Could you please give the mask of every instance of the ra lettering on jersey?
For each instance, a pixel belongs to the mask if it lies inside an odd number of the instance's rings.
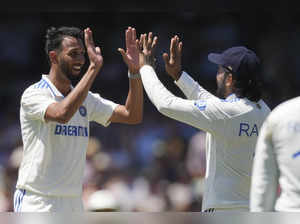
[[[239,136],[246,136],[250,137],[254,135],[258,136],[259,135],[257,126],[255,123],[252,127],[250,124],[246,123],[240,123],[239,134]]]
[[[63,125],[57,124],[55,128],[55,132],[54,133],[55,135],[70,136],[79,136],[88,137],[88,128],[86,127],[79,126],[67,125]]]

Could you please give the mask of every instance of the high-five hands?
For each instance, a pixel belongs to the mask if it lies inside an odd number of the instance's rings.
[[[182,42],[179,42],[179,38],[176,34],[171,40],[170,45],[170,56],[166,53],[163,54],[163,58],[165,62],[165,67],[166,71],[173,79],[177,81],[180,77],[181,73],[181,66],[182,46],[183,46]]]
[[[90,61],[90,68],[96,69],[95,70],[95,72],[98,73],[101,68],[103,64],[103,58],[102,56],[100,47],[95,47],[94,41],[93,39],[92,32],[90,28],[86,28],[84,31],[84,39],[87,51],[88,56]]]
[[[128,28],[125,32],[126,46],[126,53],[124,49],[120,48],[118,48],[118,50],[121,54],[125,63],[126,63],[131,74],[135,74],[139,73],[139,67],[140,69],[139,60],[139,51],[137,47],[138,40],[136,38],[136,32],[135,28],[129,27]]]
[[[140,36],[140,40],[136,42],[136,45],[139,50],[139,62],[141,68],[144,65],[150,65],[154,67],[155,67],[155,49],[157,45],[158,38],[155,35],[154,39],[153,36],[152,32],[149,32],[147,37],[147,34],[141,34]]]

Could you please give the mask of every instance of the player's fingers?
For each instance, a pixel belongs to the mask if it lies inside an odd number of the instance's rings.
[[[95,52],[95,47],[92,35],[92,30],[91,32],[90,28],[88,28],[84,30],[85,40],[85,44],[88,51],[92,51]]]
[[[178,47],[178,54],[181,58],[182,53],[183,43],[181,42],[179,42]]]
[[[141,45],[143,42],[142,40],[143,34],[141,34],[140,37],[139,41]]]
[[[95,46],[94,43],[92,30],[89,28],[88,29],[88,39],[91,46],[94,47]]]
[[[176,36],[176,43],[178,44],[179,43],[179,39],[178,35],[174,35]]]
[[[132,38],[133,40],[132,35],[133,37],[133,32],[132,27],[128,27],[129,31],[129,42],[132,43]]]
[[[140,51],[140,47],[139,40],[137,40],[135,41],[136,47],[138,50],[139,51]]]
[[[174,47],[174,51],[177,57],[178,51],[178,46],[179,38],[176,34],[174,37],[175,41],[173,42],[175,42]]]
[[[155,51],[157,45],[158,39],[158,38],[156,35],[153,40],[151,48],[153,48],[151,49]]]
[[[90,46],[89,45],[89,32],[87,27],[85,30],[84,28],[84,36],[86,47]]]
[[[143,45],[143,49],[146,50],[147,50],[147,44],[146,39],[147,35],[145,34],[143,34],[142,39]]]
[[[141,43],[137,38],[135,42],[137,48],[141,54],[142,51],[142,44]]]
[[[176,56],[177,56],[179,52],[178,53],[179,45],[179,38],[176,34],[174,38],[175,38],[175,50]]]
[[[140,34],[140,37],[138,42],[139,46],[140,54],[143,50],[143,34]]]
[[[101,49],[98,45],[95,49],[97,54],[101,54]]]
[[[163,59],[165,63],[167,66],[171,64],[169,64],[170,59],[168,54],[166,53],[163,54]]]
[[[125,40],[126,46],[127,48],[130,44],[131,33],[130,35],[131,31],[129,27],[128,28],[127,30],[126,28],[125,35]]]
[[[152,45],[152,36],[153,36],[152,32],[149,32],[148,35],[147,46],[148,51]]]
[[[118,52],[119,51],[123,58],[123,60],[126,60],[126,53],[124,49],[120,48],[118,48]]]
[[[170,48],[170,58],[175,58],[175,53],[176,55],[175,51],[175,48],[176,42],[175,38],[173,38],[171,39]]]
[[[134,28],[132,28],[132,41],[135,42],[136,38],[136,29]]]

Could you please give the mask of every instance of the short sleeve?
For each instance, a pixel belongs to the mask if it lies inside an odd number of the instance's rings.
[[[46,90],[48,89],[43,89],[27,88],[29,89],[25,90],[21,98],[21,107],[26,117],[27,117],[34,120],[41,120],[45,123],[45,114],[47,109],[49,105],[56,102],[52,97],[52,95]]]
[[[89,118],[90,121],[94,121],[106,127],[111,123],[108,121],[112,115],[113,112],[118,105],[118,104],[115,103],[109,100],[103,98],[98,94],[93,93],[89,92],[87,98],[87,99]]]

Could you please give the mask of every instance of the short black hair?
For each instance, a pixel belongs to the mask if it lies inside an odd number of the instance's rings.
[[[262,64],[258,63],[254,66],[253,66],[249,63],[245,62],[242,67],[241,65],[236,72],[232,73],[233,77],[234,81],[235,79],[234,90],[235,94],[239,97],[245,97],[252,101],[256,102],[260,100],[262,96],[263,80],[261,76],[261,65]]]
[[[74,27],[70,27],[62,26],[62,27],[55,28],[57,27],[51,27],[47,29],[45,37],[46,41],[45,42],[45,51],[49,64],[51,64],[49,56],[49,52],[53,50],[56,50],[61,48],[61,44],[65,36],[71,36],[77,39],[81,39],[83,42],[84,44],[84,36],[83,32],[80,28]]]

